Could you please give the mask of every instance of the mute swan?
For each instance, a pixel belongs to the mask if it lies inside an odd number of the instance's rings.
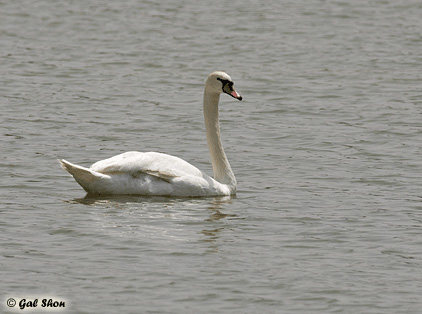
[[[224,72],[217,71],[210,74],[206,80],[203,105],[206,134],[214,175],[214,179],[187,162],[177,157],[166,154],[154,152],[128,152],[94,163],[89,169],[69,162],[63,159],[59,161],[63,169],[69,172],[88,194],[101,195],[150,195],[173,196],[202,196],[231,195],[236,193],[236,180],[224,151],[221,140],[218,113],[219,95],[224,92],[237,99],[242,100],[240,94],[235,91],[231,77]]]

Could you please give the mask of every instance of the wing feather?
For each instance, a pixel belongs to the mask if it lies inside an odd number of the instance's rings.
[[[140,152],[127,152],[98,162],[89,167],[93,170],[105,174],[112,175],[110,174],[125,173],[130,174],[135,177],[141,173],[145,173],[156,177],[168,182],[173,178],[187,175],[203,177],[203,174],[199,169],[185,161],[177,157],[166,154],[153,152],[148,152],[144,153]]]

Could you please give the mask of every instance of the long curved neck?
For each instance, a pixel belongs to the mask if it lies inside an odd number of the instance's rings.
[[[220,134],[219,117],[218,112],[219,94],[210,92],[205,89],[204,96],[204,115],[206,134],[214,175],[214,179],[223,184],[229,185],[232,191],[235,191],[236,187],[236,180],[225,153],[222,144]]]

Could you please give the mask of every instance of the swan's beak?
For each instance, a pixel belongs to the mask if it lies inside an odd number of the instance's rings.
[[[241,95],[234,90],[230,93],[231,96],[239,100],[240,101],[243,99]]]
[[[224,92],[237,99],[240,101],[243,99],[241,95],[237,92],[235,90],[232,86],[233,84],[230,86],[229,84],[225,84],[227,85],[224,85],[223,90]]]

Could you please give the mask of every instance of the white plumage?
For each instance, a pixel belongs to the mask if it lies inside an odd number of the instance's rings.
[[[234,90],[232,80],[226,73],[218,71],[210,74],[206,82],[204,94],[204,116],[208,142],[214,174],[214,179],[187,162],[177,157],[166,154],[154,152],[127,152],[95,163],[89,168],[82,167],[71,163],[65,160],[60,160],[61,166],[72,175],[77,182],[90,194],[105,195],[127,194],[134,195],[192,196],[232,195],[236,193],[236,180],[230,166],[221,143],[218,115],[218,109],[219,95],[224,92],[240,100],[243,98]]]

